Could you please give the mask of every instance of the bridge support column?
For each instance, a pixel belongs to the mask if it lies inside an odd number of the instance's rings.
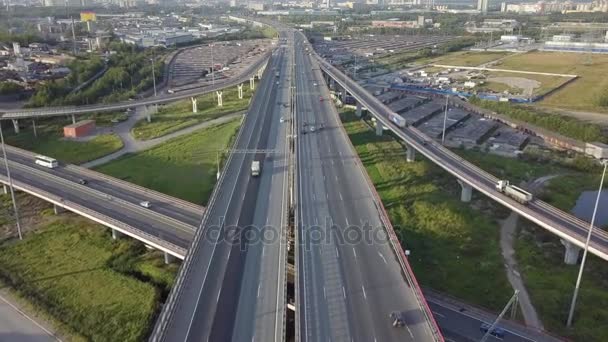
[[[17,119],[12,119],[12,122],[14,127],[14,131],[17,135],[20,131],[19,124]]]
[[[165,264],[169,264],[175,261],[176,257],[166,252],[164,252],[164,260]]]
[[[577,264],[578,261],[581,248],[570,242],[565,240],[561,239],[561,243],[565,248],[564,263],[568,265],[573,265]]]
[[[406,156],[406,161],[409,162],[414,162],[415,160],[415,150],[411,145],[407,145]]]
[[[34,137],[37,137],[37,132],[36,123],[34,119],[32,119],[33,131]]]
[[[146,115],[146,120],[149,124],[152,120],[151,119],[151,110],[149,106],[144,106],[144,110]]]
[[[461,194],[461,201],[464,202],[470,202],[472,197],[472,189],[471,185],[467,184],[459,179],[457,180],[460,185],[462,189]]]
[[[257,74],[257,78],[260,79],[262,78],[263,73],[264,69],[263,68],[259,68],[261,69],[258,69]]]
[[[378,120],[375,121],[376,135],[378,136],[382,136],[383,134],[383,127],[382,123]]]
[[[356,104],[356,116],[359,118],[363,117],[362,116],[362,106],[358,101]]]
[[[193,113],[197,113],[197,99],[193,97],[191,97],[192,107],[192,111]]]
[[[9,192],[8,186],[4,184],[2,185],[2,189],[1,193],[4,194],[8,194]]]
[[[59,214],[63,212],[65,212],[65,208],[62,207],[55,204],[53,205],[54,213],[55,215]]]
[[[252,77],[250,79],[250,90],[254,90],[255,88],[255,79],[256,78]]]
[[[112,239],[116,240],[123,236],[124,234],[117,230],[113,229],[112,230]]]
[[[223,100],[222,96],[223,92],[221,91],[216,91],[218,102],[218,107],[222,107],[223,105]]]
[[[72,124],[76,124],[76,119],[74,114],[71,115]]]
[[[240,84],[237,86],[238,90],[238,97],[239,99],[243,99],[243,84]]]

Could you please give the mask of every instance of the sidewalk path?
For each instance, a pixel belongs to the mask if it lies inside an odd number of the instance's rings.
[[[246,112],[243,111],[224,115],[218,118],[200,123],[160,137],[144,141],[135,139],[131,133],[131,130],[139,120],[145,120],[146,114],[144,106],[137,107],[135,113],[129,117],[126,121],[120,123],[114,126],[113,130],[123,142],[123,148],[115,152],[92,161],[80,165],[86,168],[92,168],[106,163],[122,156],[128,153],[133,153],[149,149],[174,138],[214,125],[224,123],[241,116]]]
[[[16,304],[11,302],[9,297],[4,297],[5,293],[1,290],[0,301],[0,341],[31,342],[41,342],[62,341],[49,330],[45,327],[46,323],[38,322],[28,315]]]

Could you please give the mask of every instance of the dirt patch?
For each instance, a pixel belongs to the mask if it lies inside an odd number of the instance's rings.
[[[525,78],[517,77],[492,77],[487,79],[488,81],[493,82],[505,84],[509,86],[509,87],[522,89],[525,96],[532,96],[534,92],[534,89],[541,87],[541,83],[535,80]]]
[[[21,228],[23,233],[35,230],[39,225],[43,220],[50,215],[44,215],[45,211],[50,214],[53,208],[52,204],[33,196],[17,192],[19,193],[15,193],[17,201]],[[0,201],[1,205],[0,212],[0,240],[18,236],[14,216],[14,212],[11,200],[10,194],[0,196]]]

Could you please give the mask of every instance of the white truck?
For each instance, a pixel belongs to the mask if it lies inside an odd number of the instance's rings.
[[[394,123],[398,126],[402,128],[406,127],[406,120],[398,114],[394,113],[389,113],[389,120]]]
[[[261,168],[260,161],[257,161],[253,160],[251,166],[251,175],[255,177],[259,176],[261,171]]]
[[[496,185],[496,189],[514,199],[520,203],[525,204],[529,203],[533,199],[533,195],[525,190],[515,186],[509,184],[509,181],[505,180],[499,180]]]

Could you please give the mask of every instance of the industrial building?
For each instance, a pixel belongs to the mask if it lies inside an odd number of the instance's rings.
[[[64,126],[64,137],[69,138],[78,138],[86,136],[91,134],[95,129],[95,120],[83,120],[70,125]]]

